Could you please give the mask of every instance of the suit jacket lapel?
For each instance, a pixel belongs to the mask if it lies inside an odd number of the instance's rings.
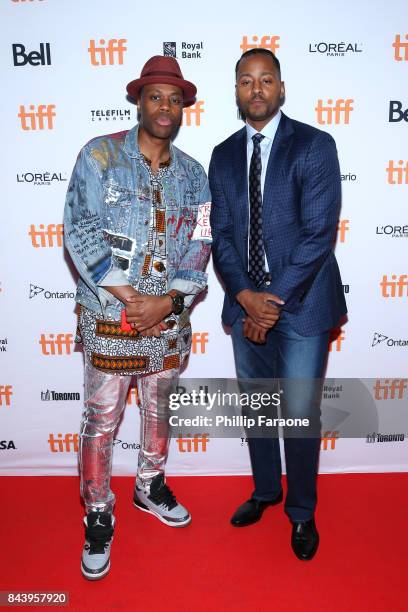
[[[243,235],[247,234],[248,230],[248,191],[247,168],[247,144],[246,129],[245,127],[237,133],[237,136],[232,153],[232,161],[233,179],[236,190],[236,213],[242,228]]]
[[[283,166],[291,139],[294,132],[291,120],[287,116],[282,113],[281,119],[275,136],[269,158],[265,180],[263,199],[263,206],[273,203],[273,189],[276,184],[278,177],[281,175]]]

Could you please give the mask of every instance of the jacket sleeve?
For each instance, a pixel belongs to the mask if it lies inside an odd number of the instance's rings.
[[[234,228],[232,215],[225,197],[218,175],[216,165],[215,152],[213,152],[209,169],[209,181],[212,198],[212,203],[210,221],[213,241],[212,248],[214,262],[225,284],[227,293],[231,302],[234,302],[237,294],[244,289],[249,289],[254,290],[254,286],[248,276],[234,243]]]
[[[271,284],[266,290],[276,295],[286,302],[283,309],[294,312],[300,307],[301,303],[324,262],[333,249],[333,244],[336,234],[341,201],[341,178],[335,142],[331,136],[323,133],[316,137],[310,147],[305,160],[300,208],[300,218],[301,230],[299,242],[292,252],[289,263],[282,270],[277,277],[273,278]]]
[[[80,152],[72,174],[67,193],[64,214],[64,229],[65,243],[76,269],[83,280],[98,298],[103,308],[117,302],[116,298],[102,286],[107,278],[112,285],[128,285],[129,283],[123,271],[113,265],[111,246],[104,240],[101,221],[103,201],[103,192],[101,178],[96,165],[85,146]]]
[[[201,186],[198,203],[198,212],[195,226],[192,229],[187,250],[182,257],[175,275],[169,285],[169,290],[173,289],[185,294],[185,304],[188,308],[200,292],[206,288],[207,284],[207,275],[204,271],[206,267],[209,257],[211,248],[211,237],[201,238],[197,229],[197,220],[201,217],[206,218],[206,209],[211,206],[211,197],[207,178],[202,168],[202,175]]]

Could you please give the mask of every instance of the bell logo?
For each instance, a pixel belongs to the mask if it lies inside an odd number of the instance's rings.
[[[339,221],[337,231],[337,235],[340,242],[343,243],[346,241],[346,232],[348,232],[350,228],[349,224],[350,222],[349,220],[345,219]]]
[[[206,351],[206,345],[208,342],[208,336],[209,336],[208,332],[194,332],[192,335],[192,350],[193,354],[199,353],[204,354]]]
[[[78,440],[79,438],[78,433],[73,434],[71,433],[64,434],[60,433],[57,434],[57,438],[52,432],[49,435],[48,444],[49,442],[51,452],[55,453],[60,452],[78,452],[79,448]]]
[[[35,105],[29,105],[29,111],[26,111],[24,105],[20,105],[20,111],[18,115],[21,121],[21,126],[24,131],[31,131],[48,129],[49,130],[53,130],[53,119],[56,115],[55,110],[56,106],[53,104],[43,105],[45,104],[39,104],[36,111]],[[46,118],[46,124],[44,121]]]
[[[408,38],[408,34],[405,35],[405,39],[407,42],[401,42],[401,35],[397,34],[393,43],[392,46],[394,49],[394,61],[408,61]]]
[[[271,51],[275,54],[277,49],[281,46],[277,43],[280,39],[280,36],[275,36],[265,35],[260,38],[260,43],[258,36],[252,36],[252,43],[248,43],[248,36],[243,36],[242,42],[240,48],[242,51],[244,53],[250,49],[261,48],[267,49]]]
[[[10,385],[0,385],[0,406],[5,406],[9,407],[11,404],[11,396],[13,395],[12,388],[14,388]]]
[[[40,51],[32,51],[26,54],[26,49],[24,44],[12,44],[13,60],[14,66],[24,66],[29,63],[32,66],[47,65],[51,65],[51,56],[50,43],[40,43]]]
[[[201,126],[201,119],[200,115],[205,112],[204,107],[204,100],[201,100],[190,106],[183,109],[183,118],[182,125],[189,127],[193,125],[197,126]]]
[[[339,436],[339,431],[325,431],[321,439],[321,450],[335,450],[336,442],[338,440]]]
[[[116,63],[122,66],[124,57],[124,52],[128,50],[124,45],[127,41],[127,39],[111,39],[106,42],[105,39],[99,39],[99,46],[96,46],[96,40],[90,40],[90,44],[88,51],[90,55],[91,63],[94,66],[114,65]]]
[[[373,387],[374,391],[374,396],[376,400],[396,400],[394,399],[400,400],[404,399],[406,390],[408,385],[408,379],[377,379]]]
[[[63,334],[65,333],[57,334],[54,340],[54,334],[50,333],[52,334],[48,334],[48,338],[46,338],[46,334],[41,334],[39,342],[41,346],[42,354],[47,356],[62,355],[70,355],[73,343],[73,334],[69,333]]]
[[[336,352],[340,352],[342,349],[342,344],[345,339],[345,332],[340,328],[335,328],[330,331],[329,344],[329,352],[332,352],[334,344],[335,350]]]
[[[208,433],[203,434],[195,434],[192,439],[190,434],[186,437],[182,437],[180,433],[177,439],[178,449],[181,453],[187,452],[189,453],[194,452],[196,453],[200,451],[203,452],[207,452],[207,445],[210,441]]]
[[[33,248],[55,247],[53,246],[62,247],[63,243],[62,236],[63,238],[63,224],[52,224],[48,225],[46,230],[44,225],[40,223],[38,231],[35,226],[36,225],[31,224],[28,234],[31,238]],[[54,244],[54,238],[56,239]],[[39,242],[37,240],[39,237]]]
[[[323,100],[319,99],[315,108],[317,115],[317,122],[321,125],[341,124],[339,123],[349,124],[350,114],[353,110],[352,104],[355,100],[351,99],[339,99],[334,102],[332,98],[327,100],[327,106],[323,106]]]
[[[387,177],[388,183],[393,185],[397,184],[399,185],[403,184],[408,185],[408,161],[399,160],[397,163],[392,160],[390,160],[387,168],[386,169],[387,173]]]
[[[126,401],[127,405],[136,404],[134,405],[139,405],[139,399],[138,394],[137,387],[133,386],[129,387],[129,388]]]
[[[392,280],[388,280],[388,276],[384,274],[380,285],[382,292],[382,297],[387,298],[404,297],[408,297],[408,275],[403,274],[399,276],[393,274],[391,277]]]

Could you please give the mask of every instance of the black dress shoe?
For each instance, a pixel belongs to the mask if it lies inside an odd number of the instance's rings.
[[[236,527],[241,527],[250,525],[260,520],[264,511],[268,506],[272,506],[282,502],[283,494],[281,491],[276,498],[270,501],[263,501],[252,498],[247,501],[238,508],[231,519],[231,524]]]
[[[301,560],[310,560],[314,557],[319,545],[319,535],[316,528],[314,517],[308,521],[304,522],[293,522],[292,535],[291,542],[294,553]]]

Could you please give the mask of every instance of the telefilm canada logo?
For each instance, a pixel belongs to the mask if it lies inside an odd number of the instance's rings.
[[[379,332],[375,332],[373,336],[372,345],[370,346],[375,347],[381,345],[386,346],[390,348],[407,347],[408,345],[408,338],[402,339],[403,338],[396,339],[383,334]]]
[[[121,121],[130,121],[132,117],[131,109],[119,108],[107,108],[103,109],[90,109],[90,118],[92,122],[96,122]]]
[[[76,293],[72,291],[50,291],[44,288],[30,283],[29,294],[29,299],[32,299],[41,294],[43,298],[47,300],[52,299],[74,299]]]
[[[167,42],[163,42],[163,55],[176,58],[187,59],[202,59],[204,48],[203,41],[184,41],[180,42],[172,41]]]
[[[29,171],[18,173],[16,176],[17,183],[30,184],[36,186],[48,186],[59,183],[67,181],[67,177],[62,175],[63,173],[54,171],[38,172],[34,171],[34,172]]]
[[[361,43],[351,42],[317,42],[313,43],[309,43],[309,53],[316,53],[330,57],[343,57],[347,55],[352,54],[360,53],[363,51]]]

